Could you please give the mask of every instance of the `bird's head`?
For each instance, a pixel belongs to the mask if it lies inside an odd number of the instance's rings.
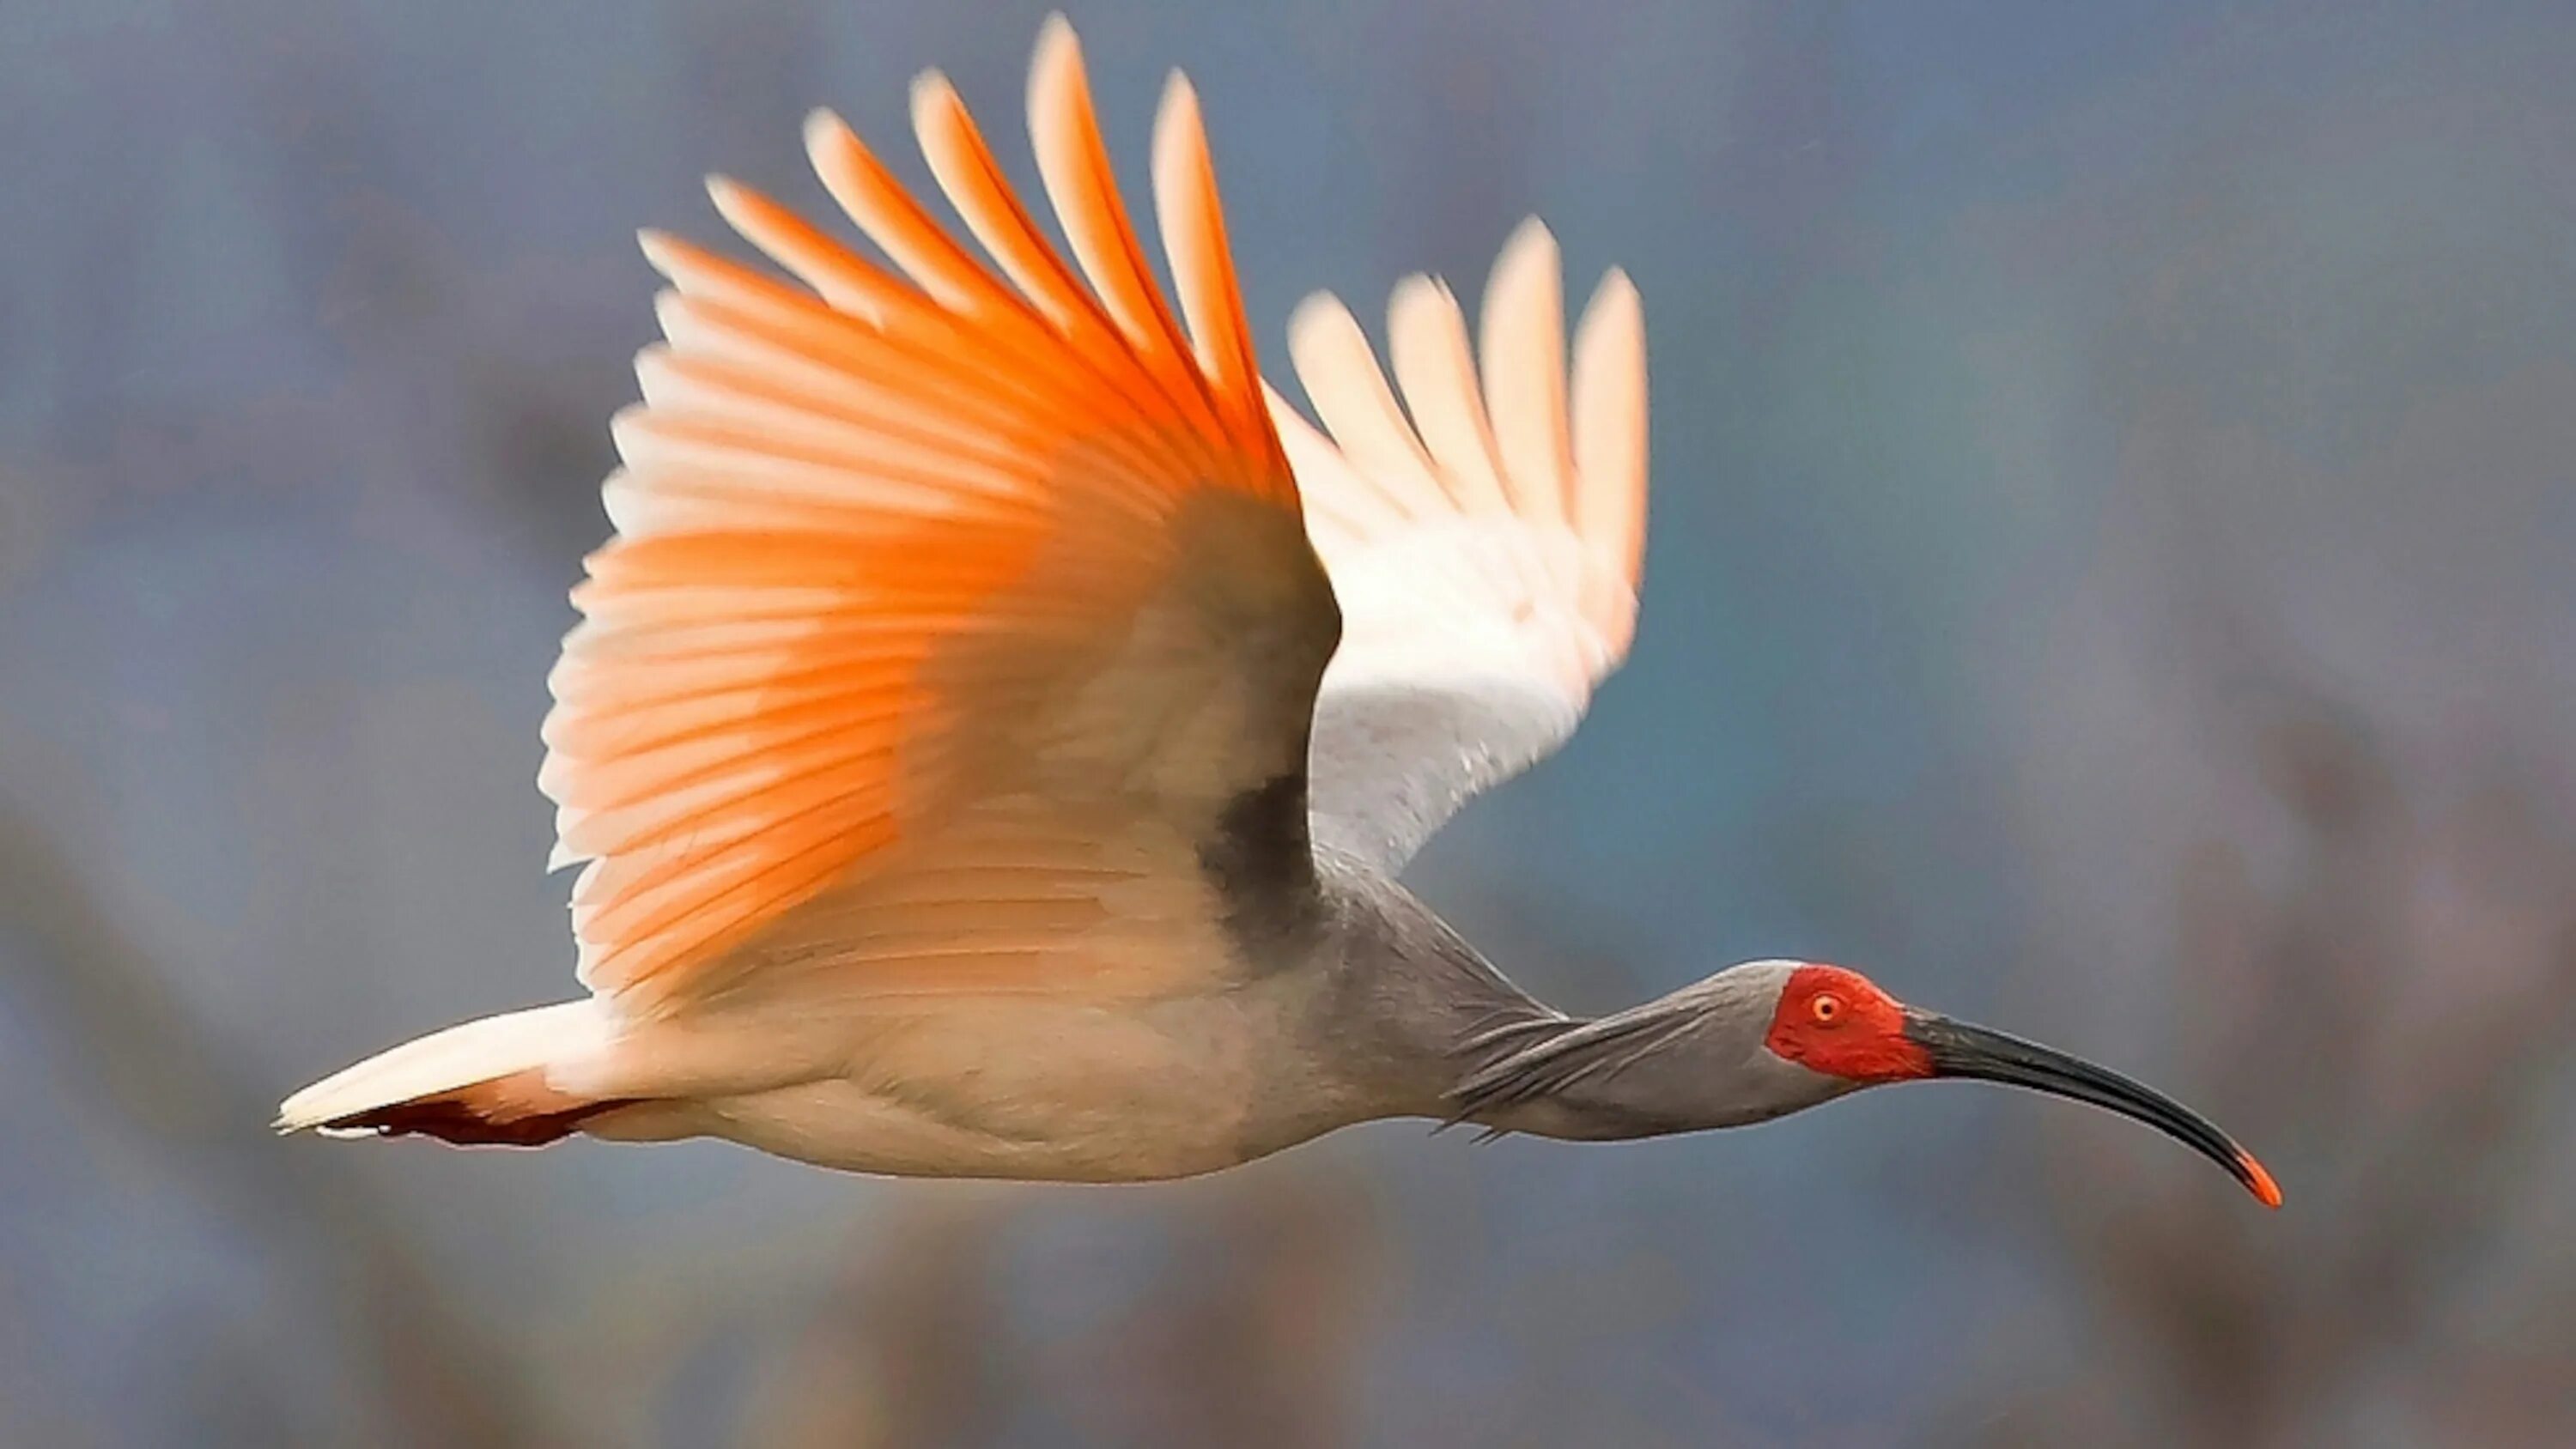
[[[2152,1126],[2215,1161],[2266,1205],[2278,1208],[2282,1198],[2271,1177],[2256,1159],[2208,1120],[2149,1087],[2078,1057],[2005,1034],[1904,1005],[1854,970],[1818,963],[1755,963],[1779,982],[1762,1045],[1769,1054],[1849,1088],[1899,1082],[1952,1078],[1998,1082],[2083,1101]]]
[[[1743,963],[1642,1006],[1592,1021],[1538,1023],[1544,1032],[1477,1066],[1450,1094],[1452,1116],[1494,1129],[1589,1140],[1656,1136],[1767,1121],[1871,1086],[1948,1078],[2001,1082],[2087,1102],[2152,1126],[2215,1161],[2269,1207],[2281,1203],[2277,1186],[2254,1158],[2206,1119],[2132,1079],[2054,1049],[1904,1005],[1857,972],[1829,964],[1774,960]]]

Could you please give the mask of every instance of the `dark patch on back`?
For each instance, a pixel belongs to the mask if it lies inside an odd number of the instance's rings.
[[[1315,929],[1320,909],[1308,830],[1306,778],[1299,771],[1283,774],[1232,798],[1219,813],[1215,833],[1198,848],[1199,866],[1222,903],[1225,926],[1240,955],[1255,968],[1280,960],[1281,948]]]

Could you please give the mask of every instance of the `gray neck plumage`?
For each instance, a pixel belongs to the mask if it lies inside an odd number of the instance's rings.
[[[1769,968],[1738,968],[1605,1018],[1529,1022],[1490,1042],[1470,1042],[1460,1055],[1451,1116],[1499,1132],[1517,1132],[1574,1140],[1618,1140],[1750,1124],[1815,1104],[1848,1088],[1766,1050],[1763,1039],[1780,984]]]
[[[1781,1059],[1761,1045],[1788,967],[1774,963],[1738,967],[1628,1010],[1592,1020],[1565,1015],[1521,991],[1400,887],[1372,886],[1345,952],[1344,997],[1329,1017],[1337,1031],[1364,1033],[1337,1043],[1341,1058],[1368,1064],[1422,1115],[1509,1132],[1576,1140],[1641,1138],[1766,1120],[1836,1096],[1848,1086]]]

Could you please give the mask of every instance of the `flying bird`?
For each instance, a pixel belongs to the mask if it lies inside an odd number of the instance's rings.
[[[1037,168],[1063,244],[1050,240],[942,75],[917,80],[911,114],[928,167],[979,258],[833,114],[813,115],[804,142],[825,190],[885,260],[873,260],[749,186],[712,181],[716,209],[785,276],[648,231],[664,340],[637,358],[642,400],[612,423],[621,464],[602,487],[614,537],[590,557],[552,685],[540,786],[558,808],[556,866],[581,865],[570,906],[584,998],[476,1020],[383,1052],[286,1099],[279,1128],[534,1147],[576,1133],[625,1142],[717,1136],[810,1164],[877,1174],[1097,1181],[1173,1179],[1238,1165],[1359,1121],[1406,1117],[1571,1140],[1629,1139],[1761,1122],[1879,1084],[1957,1077],[2008,1083],[2104,1106],[2171,1134],[2277,1206],[2265,1169],[2212,1123],[2152,1089],[2067,1054],[1900,1004],[1858,973],[1825,963],[1756,960],[1606,1018],[1564,1014],[1520,990],[1397,880],[1416,848],[1465,802],[1563,745],[1633,638],[1647,501],[1647,366],[1639,292],[1613,270],[1565,339],[1556,244],[1534,220],[1510,237],[1483,295],[1477,337],[1446,287],[1418,276],[1394,289],[1388,327],[1393,386],[1348,310],[1320,295],[1294,313],[1288,350],[1321,429],[1262,381],[1235,281],[1196,95],[1177,73],[1162,96],[1150,161],[1168,298],[1120,201],[1074,35],[1059,16],[1042,29],[1026,97]]]

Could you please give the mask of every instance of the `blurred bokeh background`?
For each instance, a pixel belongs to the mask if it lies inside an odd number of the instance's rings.
[[[489,1153],[272,1141],[264,1123],[282,1091],[398,1038],[571,985],[535,731],[632,354],[652,329],[637,224],[717,234],[697,178],[720,167],[808,203],[795,128],[824,102],[900,154],[907,76],[943,65],[1015,159],[1021,75],[1043,6],[930,0],[546,5],[17,0],[0,5],[0,1442],[15,1444],[2535,1444],[2576,1442],[2576,12],[2558,3],[1630,3],[1092,0],[1075,7],[1119,161],[1133,183],[1164,68],[1199,81],[1265,351],[1299,295],[1329,286],[1372,313],[1401,272],[1432,268],[1471,293],[1511,224],[1543,212],[1582,278],[1623,263],[1649,299],[1658,491],[1641,646],[1572,748],[1437,840],[1414,880],[1524,983],[1575,1009],[1613,1008],[1751,955],[1848,960],[1907,996],[2066,1044],[2169,1086],[2259,1147],[2290,1194],[2276,1217],[2164,1140],[2077,1108],[1968,1088],[1880,1093],[1752,1132],[1594,1150],[1377,1125],[1211,1181],[1137,1191],[841,1179],[714,1145]]]

